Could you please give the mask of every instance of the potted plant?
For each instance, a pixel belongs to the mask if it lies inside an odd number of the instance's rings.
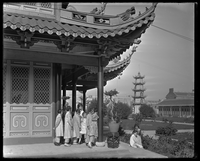
[[[115,88],[114,90],[106,91],[104,94],[107,96],[109,96],[109,102],[107,106],[108,108],[107,115],[108,119],[108,123],[110,131],[111,132],[113,133],[118,132],[120,123],[120,117],[119,117],[117,112],[115,108],[115,103],[112,99],[112,97],[117,95],[118,94],[118,90],[117,92]]]

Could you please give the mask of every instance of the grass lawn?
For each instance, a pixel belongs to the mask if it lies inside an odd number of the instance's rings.
[[[159,127],[165,126],[169,123],[160,122],[142,121],[140,125],[140,128],[143,130],[155,130]],[[127,120],[122,120],[122,124],[121,124],[124,130],[132,130],[135,123],[134,120],[130,120],[126,119]],[[194,129],[194,125],[189,125],[177,124],[173,124],[173,126],[179,130],[180,129]]]

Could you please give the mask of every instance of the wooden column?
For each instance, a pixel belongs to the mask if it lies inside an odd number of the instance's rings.
[[[77,82],[77,78],[76,78],[74,73],[75,69],[73,72],[72,85],[73,83],[72,92],[72,112],[75,112],[76,108],[76,93],[77,87],[76,86]]]
[[[173,115],[172,112],[172,106],[170,106],[170,111],[171,117]]]
[[[63,94],[63,96],[66,96],[66,84],[65,82],[62,86]],[[63,98],[63,107],[61,108],[63,108],[66,102],[65,98],[64,100]]]
[[[103,141],[103,107],[102,109],[103,105],[103,80],[104,76],[103,71],[102,60],[100,57],[98,60],[98,86],[97,91],[98,107],[98,117],[99,115],[98,124],[98,141],[101,142]]]
[[[192,106],[189,106],[190,114],[190,118],[192,115]]]
[[[61,109],[61,65],[60,64],[56,64],[56,107],[57,111],[59,109]]]
[[[88,90],[83,90],[83,111],[87,112],[86,111],[85,107],[86,103],[86,91]]]
[[[181,118],[181,107],[179,107],[179,115]]]

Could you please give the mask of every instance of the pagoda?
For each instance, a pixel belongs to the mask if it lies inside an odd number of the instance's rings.
[[[103,88],[109,80],[113,79],[120,75],[130,62],[131,57],[136,50],[134,46],[140,44],[142,35],[155,19],[155,9],[157,4],[155,2],[142,13],[135,14],[136,9],[134,6],[120,14],[113,16],[104,14],[106,4],[102,4],[101,9],[95,9],[88,13],[79,11],[68,3],[50,3],[38,2],[16,3],[12,2],[3,4],[3,135],[5,144],[9,143],[16,144],[23,142],[29,143],[40,142],[51,142],[54,135],[53,127],[54,127],[57,110],[61,108],[61,90],[63,90],[63,96],[66,96],[66,90],[72,90],[72,110],[75,111],[76,107],[76,91],[82,91],[84,99],[87,91],[97,87],[98,109],[99,118],[98,123],[99,142],[103,140],[103,117],[102,113],[103,101]],[[134,47],[126,58],[111,65],[110,62],[119,57],[130,47]]]
[[[133,108],[132,113],[137,114],[135,113],[139,113],[139,109],[141,106],[141,105],[145,103],[145,99],[146,95],[145,97],[144,92],[146,89],[144,87],[145,81],[143,80],[145,76],[141,76],[140,72],[138,72],[138,75],[132,77],[136,80],[132,83],[134,84],[134,88],[132,89],[134,93],[133,97],[132,95],[133,99]]]

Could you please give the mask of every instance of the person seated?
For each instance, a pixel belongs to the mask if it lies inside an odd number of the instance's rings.
[[[140,135],[140,130],[137,125],[136,127],[135,125],[135,127],[130,138],[130,146],[136,148],[143,148],[142,143],[142,141]]]

